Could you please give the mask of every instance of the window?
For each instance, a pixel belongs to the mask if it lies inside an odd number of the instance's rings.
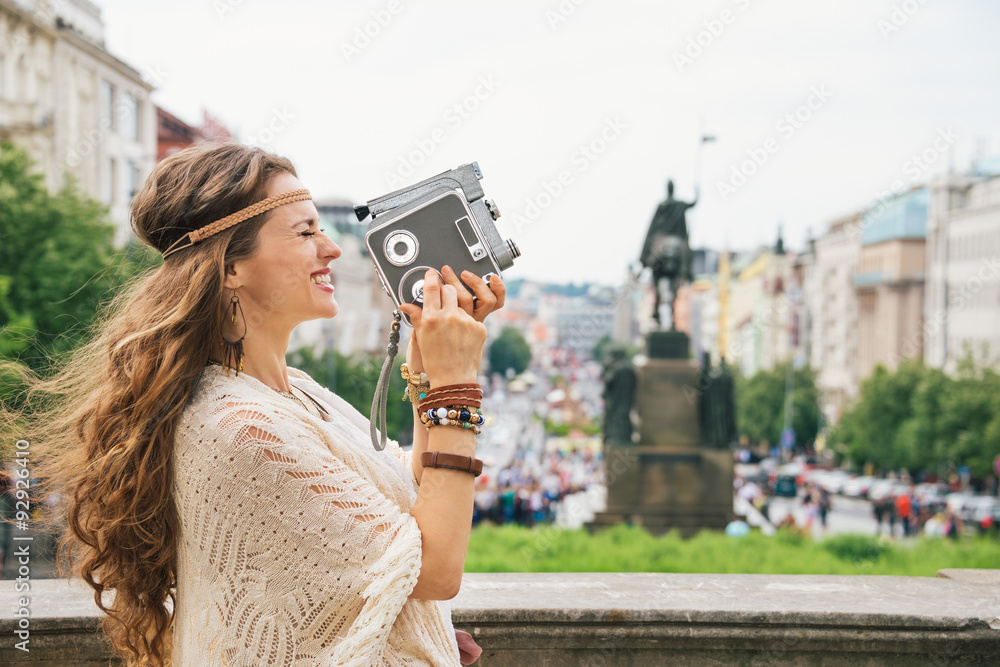
[[[139,167],[136,163],[130,161],[128,165],[128,197],[129,203],[133,199],[141,184],[141,171]]]
[[[102,202],[109,205],[114,202],[115,197],[116,161],[114,158],[110,158],[105,162],[102,190]]]
[[[139,137],[139,104],[137,99],[129,93],[122,94],[121,111],[121,128],[123,136],[126,140],[137,141]]]
[[[100,99],[100,118],[101,128],[113,132],[116,128],[115,123],[115,119],[113,111],[114,107],[114,87],[107,81],[101,80],[99,93]]]

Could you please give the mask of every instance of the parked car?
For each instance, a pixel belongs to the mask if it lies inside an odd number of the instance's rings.
[[[880,501],[887,497],[896,496],[910,491],[911,484],[897,480],[879,480],[872,484],[868,493],[868,499],[875,501]]]
[[[838,470],[834,470],[823,476],[820,481],[821,488],[825,489],[828,493],[835,494],[841,493],[844,485],[853,475],[845,471]]]
[[[948,492],[948,488],[946,484],[940,483],[922,483],[914,486],[913,495],[919,504],[928,506],[932,505],[943,504]]]
[[[795,497],[797,493],[796,475],[779,473],[776,477],[773,487],[773,494],[777,496],[784,496]]]
[[[973,494],[962,492],[954,492],[946,495],[945,500],[948,509],[960,514],[967,503],[975,497]]]
[[[867,496],[872,484],[876,481],[874,477],[865,475],[861,475],[850,478],[846,481],[841,489],[841,493],[846,496],[863,498]]]
[[[982,527],[982,522],[988,519],[991,524],[985,527],[989,528],[997,515],[1000,515],[1000,499],[993,496],[971,496],[964,502],[960,511],[960,515],[962,519],[967,525],[974,524],[979,527]]]

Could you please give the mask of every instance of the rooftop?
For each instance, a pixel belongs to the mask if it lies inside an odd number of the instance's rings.
[[[926,226],[928,214],[929,192],[926,188],[919,188],[892,198],[876,206],[864,216],[862,240],[864,246],[889,240],[926,237]]]

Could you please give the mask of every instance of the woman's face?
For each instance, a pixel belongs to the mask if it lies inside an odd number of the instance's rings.
[[[228,291],[238,287],[238,294],[249,329],[276,326],[290,329],[302,322],[319,318],[332,318],[339,312],[332,284],[333,275],[329,263],[341,255],[341,249],[319,229],[318,211],[310,199],[279,206],[271,211],[269,219],[260,229],[254,255],[246,260],[235,262],[227,272],[225,284]],[[271,178],[268,197],[304,187],[296,177],[285,171]]]

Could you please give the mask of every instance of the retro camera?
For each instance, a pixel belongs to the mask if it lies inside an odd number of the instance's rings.
[[[372,219],[365,237],[365,242],[383,287],[395,304],[412,303],[422,307],[424,275],[428,267],[438,270],[447,263],[458,275],[467,270],[487,280],[512,266],[520,252],[513,241],[502,239],[493,222],[501,216],[498,207],[485,196],[479,181],[483,174],[475,161],[354,207],[360,222],[370,214]],[[403,319],[411,324],[404,314]]]

